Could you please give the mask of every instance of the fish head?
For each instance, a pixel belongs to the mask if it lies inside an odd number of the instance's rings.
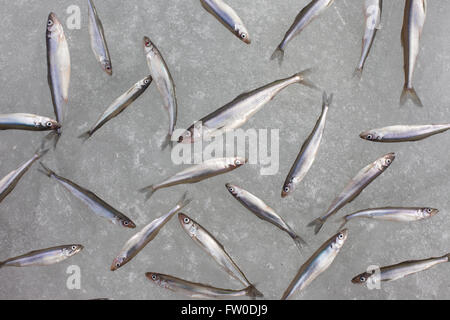
[[[53,12],[51,12],[48,17],[47,24],[47,33],[49,34],[53,34],[57,35],[59,34],[63,34],[63,31],[62,26],[60,22],[56,16]]]
[[[64,250],[66,256],[70,257],[80,252],[84,247],[81,245],[77,244],[73,244],[73,245],[66,246],[63,250]]]
[[[161,275],[157,273],[148,272],[145,274],[147,278],[158,285],[160,284],[162,279]]]
[[[332,247],[338,249],[342,248],[342,247],[347,239],[348,235],[348,229],[344,229],[342,230],[334,236],[331,245]]]
[[[419,210],[422,217],[427,218],[431,217],[437,214],[439,211],[438,209],[430,208],[423,208]]]
[[[236,197],[238,197],[240,192],[240,188],[232,184],[228,183],[226,185],[227,190],[231,193],[229,194],[231,194]]]
[[[246,164],[249,161],[245,158],[241,157],[233,157],[235,158],[231,158],[227,159],[227,164],[229,168],[238,168]]]
[[[127,218],[119,218],[118,220],[120,225],[126,228],[128,228],[132,229],[136,228],[136,226],[134,222]]]
[[[238,24],[240,25],[235,25],[235,33],[244,43],[249,44],[251,43],[251,40],[249,34],[247,30],[244,25]]]
[[[383,137],[378,133],[374,131],[365,131],[360,134],[360,137],[365,140],[372,141],[377,141],[382,140]]]
[[[110,76],[112,76],[112,62],[107,59],[102,59],[101,64],[103,70]]]
[[[146,55],[156,55],[157,53],[156,47],[150,39],[149,37],[145,36],[144,35],[143,42],[144,50]]]
[[[153,80],[153,79],[150,75],[141,80],[136,84],[138,88],[140,88],[145,89],[149,87]]]
[[[363,272],[365,273],[362,273],[352,279],[351,282],[355,284],[363,284],[367,282],[368,280],[372,275],[372,274],[368,272]]]
[[[178,143],[190,144],[194,143],[203,139],[204,129],[203,125],[201,121],[198,121],[192,125],[185,131],[183,133],[178,139]]]
[[[178,216],[179,221],[184,230],[192,237],[196,235],[196,229],[197,229],[194,221],[185,214],[183,213],[179,213]]]
[[[110,269],[111,271],[115,271],[119,269],[121,267],[127,262],[125,257],[121,256],[119,256],[115,258],[112,264]]]
[[[287,181],[286,181],[284,185],[282,190],[281,197],[284,198],[288,196],[294,189],[295,186],[294,181],[295,180],[291,179]]]
[[[56,121],[52,119],[48,118],[41,118],[36,124],[36,126],[42,129],[49,130],[56,130],[61,128],[61,125]]]
[[[386,155],[379,159],[379,162],[380,166],[383,170],[389,167],[395,159],[395,153],[390,153]]]

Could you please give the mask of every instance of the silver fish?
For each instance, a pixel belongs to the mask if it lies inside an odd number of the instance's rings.
[[[303,264],[294,278],[284,293],[281,299],[286,300],[292,297],[296,291],[300,291],[304,289],[320,275],[329,268],[342,248],[348,236],[348,230],[344,229],[332,237],[326,242]]]
[[[169,116],[169,131],[167,136],[161,147],[163,149],[169,145],[177,122],[177,117],[178,109],[175,86],[172,76],[165,61],[157,47],[152,43],[148,37],[144,37],[144,49],[150,73],[159,91],[164,103],[164,107],[167,111]]]
[[[136,226],[133,221],[101,199],[96,195],[92,192],[84,188],[69,180],[58,175],[54,172],[45,166],[44,164],[40,163],[43,169],[41,172],[50,178],[54,179],[73,195],[79,199],[84,203],[97,215],[107,219],[113,223],[121,226],[127,228],[135,228]]]
[[[442,133],[446,131],[450,130],[450,124],[439,124],[437,125],[401,125],[391,126],[383,128],[366,131],[360,134],[361,138],[369,141],[378,142],[400,142],[417,141],[422,140],[431,136]]]
[[[290,171],[285,181],[281,195],[284,198],[291,194],[295,188],[304,178],[312,166],[317,155],[323,135],[325,127],[327,114],[332,101],[333,95],[327,96],[324,91],[323,98],[322,113],[315,126],[312,132],[302,146],[301,150]]]
[[[71,70],[71,63],[69,49],[62,25],[54,13],[50,13],[47,22],[46,42],[47,46],[48,81],[50,89],[57,122],[62,126],[65,113],[64,106],[68,103],[68,98]],[[61,134],[62,128],[58,129],[58,133]]]
[[[308,226],[315,228],[315,233],[318,233],[328,218],[337,212],[347,204],[351,202],[373,181],[380,175],[391,165],[395,158],[395,153],[389,153],[362,169],[347,185],[338,197],[333,202],[330,206],[325,215],[311,222]]]
[[[106,40],[102,23],[99,17],[95,6],[92,0],[88,0],[88,4],[89,24],[89,30],[91,45],[92,50],[98,62],[101,64],[102,68],[108,75],[112,76],[112,67],[110,55]]]
[[[310,87],[317,88],[305,77],[310,74],[312,70],[306,70],[288,78],[279,80],[249,92],[240,95],[231,102],[222,107],[198,121],[185,131],[179,139],[179,143],[193,143],[206,137],[212,137],[242,126],[265,105],[269,102],[281,91],[292,84],[299,83]]]
[[[403,91],[400,100],[401,105],[405,104],[408,99],[410,99],[418,106],[422,107],[423,105],[414,88],[412,83],[414,70],[416,65],[418,56],[420,49],[420,40],[426,18],[427,6],[427,0],[406,0],[405,4],[403,25],[401,37],[404,55],[404,61],[405,83]]]
[[[240,39],[247,44],[250,44],[251,42],[249,34],[242,20],[237,14],[233,8],[232,8],[222,0],[200,0],[203,7],[236,36]]]
[[[188,281],[168,275],[157,273],[151,273],[146,273],[146,277],[158,286],[162,288],[167,289],[174,292],[183,294],[189,297],[197,299],[229,299],[235,297],[249,296],[251,298],[256,298],[254,291],[251,287],[239,290],[222,289],[199,283]]]
[[[371,281],[377,282],[382,281],[384,282],[397,280],[412,274],[424,271],[437,265],[443,263],[450,262],[450,254],[447,254],[441,257],[435,257],[427,259],[422,260],[408,261],[394,265],[383,267],[380,268],[380,272],[366,272],[359,275],[353,278],[352,282],[356,284],[362,284]]]
[[[7,267],[19,267],[42,266],[47,266],[59,263],[73,256],[78,253],[83,249],[83,245],[74,244],[70,245],[64,245],[40,250],[32,251],[26,254],[6,260],[7,261],[0,262],[0,268]]]
[[[382,10],[382,0],[365,0],[364,3],[365,27],[364,35],[362,41],[362,50],[360,60],[354,74],[360,78],[362,74],[365,63],[367,59],[372,46],[374,42],[377,31],[380,27]]]
[[[13,129],[17,130],[40,131],[58,130],[61,126],[57,121],[50,118],[32,114],[20,113],[16,113],[12,114],[0,114],[0,130],[8,130]]]
[[[132,103],[140,96],[142,95],[152,82],[152,76],[148,76],[143,79],[139,81],[134,85],[130,89],[115,100],[106,110],[100,117],[97,122],[93,125],[91,129],[79,136],[79,138],[85,140],[89,139],[92,135],[109,121],[117,116],[121,113]]]
[[[437,209],[427,207],[423,208],[413,207],[386,207],[382,208],[377,208],[361,210],[351,214],[347,215],[343,218],[344,221],[340,228],[340,229],[351,220],[355,218],[367,218],[371,219],[388,221],[401,222],[409,222],[421,220],[429,218],[437,214],[440,211]]]
[[[177,203],[175,207],[166,214],[156,219],[146,226],[140,231],[127,241],[123,248],[119,254],[114,260],[111,266],[111,271],[115,271],[129,262],[151,241],[155,238],[163,227],[170,221],[172,217],[192,201],[186,198],[187,194],[184,194],[183,198]]]
[[[305,244],[307,243],[298,235],[293,230],[276,212],[263,201],[254,195],[247,191],[237,186],[228,183],[226,186],[228,191],[245,207],[257,216],[257,217],[274,225],[280,229],[288,233],[290,237],[294,240],[300,251]]]
[[[197,244],[206,252],[231,276],[239,281],[246,286],[250,295],[257,297],[263,297],[263,294],[256,289],[254,285],[252,285],[243,273],[225,250],[224,246],[217,241],[214,236],[196,222],[186,215],[182,213],[178,214],[179,221],[182,227],[195,243]]]
[[[24,175],[35,162],[48,152],[48,149],[44,150],[40,149],[35,152],[35,153],[31,159],[30,159],[18,168],[14,170],[7,175],[2,179],[0,181],[0,203],[12,192],[19,182]]]
[[[196,183],[209,178],[232,171],[244,165],[248,161],[244,158],[238,157],[234,157],[230,158],[218,158],[207,160],[200,164],[192,166],[178,173],[159,184],[151,185],[140,190],[140,192],[145,193],[147,201],[152,196],[154,192],[160,189],[182,184],[187,184]]]
[[[304,30],[311,22],[325,11],[329,7],[333,4],[334,0],[312,0],[308,5],[304,7],[296,17],[294,22],[286,33],[282,41],[278,46],[271,57],[271,60],[278,59],[280,66],[283,60],[285,49],[287,45],[290,41]]]

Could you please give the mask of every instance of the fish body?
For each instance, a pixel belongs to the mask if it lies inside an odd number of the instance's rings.
[[[362,48],[360,60],[357,67],[354,74],[360,77],[372,46],[374,42],[377,31],[380,27],[381,22],[382,6],[382,0],[365,0],[364,3],[365,27],[364,35],[362,41]]]
[[[162,288],[167,289],[173,292],[179,293],[195,299],[228,299],[236,297],[248,296],[255,299],[254,292],[250,287],[239,290],[234,290],[218,288],[203,284],[184,280],[182,279],[167,275],[156,273],[146,273],[146,277],[158,286]]]
[[[57,122],[62,126],[65,113],[64,107],[67,103],[68,99],[71,71],[71,64],[69,48],[62,25],[54,13],[50,13],[47,22],[46,42],[47,48],[48,81]],[[61,134],[61,128],[57,130]]]
[[[245,207],[259,218],[272,224],[289,234],[289,235],[295,242],[298,248],[301,249],[306,243],[300,236],[296,234],[290,226],[270,207],[263,201],[254,195],[247,191],[237,186],[230,184],[226,184],[227,189],[234,198],[236,199]]]
[[[328,111],[331,104],[333,95],[332,94],[329,98],[324,91],[323,98],[322,113],[315,126],[312,132],[302,146],[301,150],[290,171],[285,181],[281,195],[283,198],[287,197],[304,178],[312,166],[317,155],[324,132]]]
[[[140,231],[127,241],[123,248],[119,254],[114,260],[111,266],[111,271],[115,271],[123,266],[129,262],[151,241],[155,238],[163,227],[171,220],[173,216],[190,203],[191,200],[186,198],[186,193],[182,199],[178,202],[176,206],[166,214],[156,219],[146,226]]]
[[[130,89],[115,100],[106,110],[100,117],[97,122],[93,125],[91,129],[85,133],[79,136],[79,138],[86,140],[90,138],[91,136],[108,122],[112,119],[116,117],[121,113],[132,103],[140,96],[142,95],[152,82],[152,76],[148,76],[143,79],[139,81],[134,85]]]
[[[179,143],[193,143],[207,137],[212,137],[240,127],[242,126],[265,105],[269,102],[281,91],[291,85],[297,83],[312,87],[316,87],[311,82],[306,79],[306,75],[310,74],[311,70],[306,70],[285,79],[278,80],[255,90],[240,95],[231,102],[222,107],[198,121],[185,131],[179,139]]]
[[[209,178],[232,171],[244,165],[247,161],[245,158],[237,157],[230,158],[216,158],[207,160],[200,164],[192,166],[180,172],[160,183],[146,187],[140,190],[142,193],[146,193],[146,198],[149,199],[153,194],[157,190],[181,184],[187,184],[196,183]]]
[[[26,254],[6,260],[7,261],[0,262],[0,268],[7,267],[19,267],[42,266],[46,266],[55,264],[63,261],[73,256],[78,253],[83,249],[82,245],[73,244],[71,245],[64,245],[40,250],[32,251]]]
[[[427,9],[427,0],[406,0],[405,3],[404,16],[401,39],[404,53],[404,62],[405,82],[403,91],[401,96],[400,103],[402,105],[406,103],[407,99],[411,99],[418,106],[423,106],[423,105],[413,86],[413,76],[420,49],[420,40],[425,22]]]
[[[61,126],[57,121],[47,117],[32,114],[20,113],[16,113],[12,114],[0,114],[0,130],[9,130],[13,129],[17,130],[40,131],[58,130]]]
[[[112,76],[112,65],[109,50],[107,45],[104,31],[102,23],[99,17],[95,6],[92,0],[88,0],[88,4],[89,26],[89,30],[91,45],[92,50],[97,60],[101,65],[103,70],[109,75]]]
[[[384,142],[388,143],[393,142],[402,142],[417,141],[425,139],[434,135],[442,133],[450,130],[450,124],[439,124],[437,125],[401,125],[391,126],[383,128],[366,131],[360,134],[361,138],[369,141],[378,142]]]
[[[315,233],[318,233],[328,218],[337,212],[347,204],[354,200],[366,187],[387,169],[391,165],[395,158],[395,153],[390,153],[378,159],[361,170],[347,185],[338,197],[333,202],[330,206],[325,215],[311,222],[308,226],[315,228]]]
[[[224,246],[215,239],[215,237],[200,225],[185,214],[179,213],[178,215],[179,221],[182,227],[195,243],[197,244],[206,252],[231,276],[240,282],[246,287],[251,289],[253,295],[261,297],[263,296],[249,281],[244,274],[225,250]]]
[[[286,33],[283,39],[273,54],[271,60],[278,58],[280,65],[282,64],[285,49],[288,43],[299,34],[315,19],[320,15],[329,7],[333,4],[334,0],[312,0],[308,5],[304,7],[296,17],[294,22]]]
[[[41,170],[42,173],[55,180],[73,195],[87,205],[95,214],[99,216],[107,219],[111,222],[119,225],[126,228],[135,228],[136,226],[133,221],[107,203],[92,192],[63,177],[61,177],[41,163],[43,170]]]
[[[427,208],[409,207],[386,207],[384,208],[377,208],[361,210],[354,213],[348,215],[343,218],[344,222],[341,228],[349,221],[356,218],[366,218],[370,219],[398,222],[409,222],[421,220],[429,218],[437,214],[440,211],[437,209],[426,207]]]
[[[427,270],[439,264],[449,262],[450,260],[450,253],[441,257],[434,257],[429,259],[408,261],[393,265],[380,268],[379,272],[371,272],[373,273],[366,272],[359,275],[353,278],[352,282],[356,284],[361,284],[365,283],[369,281],[376,281],[374,282],[382,281],[384,282],[397,280],[412,274]]]
[[[242,20],[238,15],[235,10],[223,1],[221,0],[200,0],[202,6],[228,29],[237,37],[247,44],[251,44],[251,40],[248,32]]]
[[[176,126],[178,109],[175,86],[174,81],[167,65],[162,55],[156,46],[152,43],[148,37],[144,37],[144,49],[150,73],[159,91],[164,103],[164,107],[167,111],[169,116],[169,131],[165,141],[162,146],[163,149],[171,143],[171,139]]]
[[[32,158],[27,161],[18,168],[10,173],[0,180],[0,203],[12,192],[17,185],[21,179],[33,164],[44,155],[47,153],[48,149],[46,150],[39,150],[34,154]]]
[[[281,299],[286,300],[292,297],[296,291],[300,291],[307,287],[312,282],[322,273],[328,269],[342,248],[348,236],[348,230],[344,229],[332,237],[319,248],[301,267],[289,286],[284,293]]]

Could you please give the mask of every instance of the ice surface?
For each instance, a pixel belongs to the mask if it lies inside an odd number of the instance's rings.
[[[368,290],[350,283],[350,279],[373,264],[385,265],[449,253],[450,132],[417,143],[379,144],[363,141],[358,136],[361,131],[396,124],[421,124],[450,122],[448,87],[450,80],[449,4],[446,0],[429,3],[414,84],[425,106],[422,110],[411,104],[399,108],[399,99],[403,84],[403,61],[400,40],[403,12],[403,1],[385,1],[382,25],[367,62],[361,83],[351,77],[359,58],[363,28],[362,1],[339,0],[288,45],[283,66],[268,60],[298,12],[308,1],[228,0],[244,21],[252,39],[250,47],[242,43],[201,7],[200,2],[166,0],[94,1],[104,26],[115,73],[111,79],[102,71],[91,50],[88,33],[86,1],[45,1],[7,1],[0,12],[3,30],[0,40],[0,72],[1,113],[26,112],[52,116],[53,112],[47,81],[45,25],[49,11],[55,12],[63,22],[67,19],[66,9],[71,5],[80,5],[82,14],[81,30],[65,29],[69,42],[72,64],[70,99],[64,131],[56,152],[47,155],[43,161],[58,173],[90,189],[134,220],[140,228],[172,208],[187,189],[194,200],[184,211],[213,233],[223,244],[250,280],[270,299],[279,299],[301,265],[340,226],[336,219],[356,210],[380,206],[432,206],[442,211],[430,220],[408,224],[354,220],[349,225],[349,239],[332,266],[303,292],[294,297],[304,299],[450,299],[448,281],[450,265],[442,265],[408,278],[383,285],[381,290]],[[162,231],[133,261],[114,273],[108,269],[122,246],[136,232],[115,226],[96,216],[61,187],[38,172],[36,164],[0,206],[0,260],[36,249],[69,243],[82,243],[86,249],[80,254],[61,264],[44,268],[0,270],[0,299],[86,299],[106,297],[116,299],[178,299],[184,297],[156,287],[144,277],[146,271],[160,272],[220,287],[239,288],[239,284],[216,266],[215,262],[191,241],[174,218]],[[154,85],[121,115],[109,123],[84,144],[77,137],[89,127],[115,98],[149,73],[141,44],[144,35],[150,36],[164,55],[176,83],[179,106],[178,127],[184,128],[244,92],[310,67],[317,67],[312,80],[334,96],[323,141],[316,161],[306,178],[291,197],[281,200],[280,193],[284,180],[303,142],[310,132],[321,111],[321,93],[296,85],[289,87],[252,119],[244,128],[280,128],[280,172],[274,176],[259,176],[259,166],[249,166],[199,184],[158,191],[147,204],[138,189],[165,178],[181,169],[172,165],[169,151],[160,152],[159,147],[167,131],[168,121],[161,99]],[[317,237],[306,226],[309,222],[324,213],[334,198],[360,169],[384,154],[397,152],[396,162],[355,200],[329,221]],[[227,181],[236,184],[264,199],[310,244],[301,256],[290,237],[246,211],[224,188]],[[31,157],[44,134],[40,133],[1,131],[0,168],[2,177]],[[68,290],[66,268],[72,264],[81,267],[81,290]]]

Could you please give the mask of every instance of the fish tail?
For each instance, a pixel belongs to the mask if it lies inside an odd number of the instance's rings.
[[[83,143],[87,141],[92,135],[91,131],[88,131],[84,133],[79,136],[78,137],[78,138],[83,140]]]
[[[413,87],[409,88],[405,86],[402,93],[400,100],[400,105],[403,105],[410,99],[416,106],[423,107],[421,100]]]
[[[150,186],[140,189],[139,192],[147,194],[146,195],[146,201],[148,201],[156,190],[153,185],[150,185]]]
[[[302,251],[303,247],[308,245],[307,244],[306,241],[298,235],[297,234],[293,234],[292,237],[297,247],[300,251]]]
[[[6,266],[6,261],[2,261],[4,262],[0,262],[0,269]]]
[[[342,223],[340,227],[339,226],[339,230],[342,230],[344,226],[348,223],[349,220],[346,218],[349,216],[346,216],[341,219]]]
[[[358,68],[360,67],[356,68],[353,74],[353,78],[358,78],[356,79],[361,80],[363,71],[363,68]]]
[[[167,147],[168,145],[169,147],[169,144],[172,149],[173,147],[172,135],[170,134],[168,134],[165,139],[161,145],[161,150],[165,150]]]
[[[51,137],[53,141],[53,150],[55,150],[59,141],[59,140],[61,137],[62,133],[62,129],[60,127],[55,133],[52,137],[51,135]]]
[[[263,296],[264,298],[263,292],[262,294],[259,290],[258,291],[254,285],[250,285],[250,286],[246,288],[246,290],[247,296],[248,296],[252,299],[256,299],[258,297],[262,298]]]
[[[318,234],[322,227],[325,222],[326,221],[321,218],[319,218],[314,220],[308,224],[308,227],[314,227],[314,230],[315,234]]]
[[[319,89],[313,82],[306,78],[313,72],[313,69],[310,68],[300,72],[295,75],[293,75],[299,77],[300,80],[298,81],[299,83],[304,85],[313,89],[319,90]]]
[[[333,94],[330,94],[329,97],[325,91],[323,93],[323,108],[328,107],[332,104],[333,98]]]
[[[450,253],[446,255],[443,257],[447,257],[447,262],[450,262]],[[1,268],[1,263],[0,266]]]
[[[284,51],[281,47],[281,45],[279,45],[275,50],[272,55],[270,59],[273,60],[277,59],[280,66],[281,66],[284,59]]]
[[[42,167],[42,169],[38,169],[38,171],[44,174],[49,177],[53,177],[51,176],[55,175],[55,172],[54,172],[43,164],[41,161],[40,164]]]
[[[186,192],[177,204],[180,208],[181,209],[188,205],[192,200],[192,199],[187,198],[188,192]]]

